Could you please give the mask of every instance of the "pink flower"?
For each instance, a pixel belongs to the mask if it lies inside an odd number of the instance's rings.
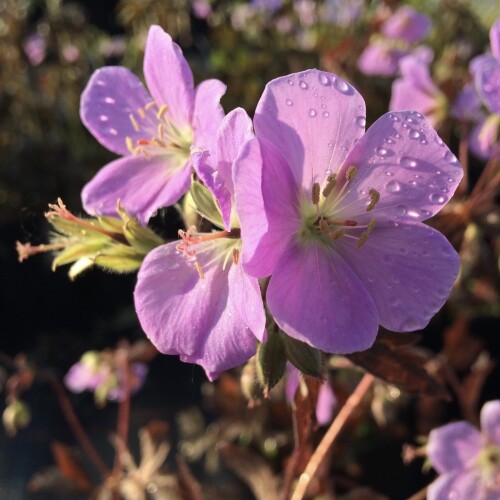
[[[408,6],[402,6],[393,13],[384,23],[381,28],[381,31],[387,38],[404,40],[409,43],[415,43],[424,38],[427,34],[431,26],[430,18],[425,15],[416,11]]]
[[[290,336],[327,352],[348,353],[369,348],[375,339],[379,324],[391,330],[405,332],[423,328],[444,303],[458,274],[460,258],[449,243],[439,232],[421,223],[440,210],[453,194],[462,176],[459,162],[420,113],[411,111],[387,113],[365,132],[365,103],[353,87],[335,75],[314,69],[274,80],[268,84],[259,102],[254,120],[256,138],[245,143],[237,160],[234,178],[236,206],[241,226],[243,267],[254,277],[271,276],[266,296],[269,309],[279,327]]]
[[[181,243],[170,243],[157,248],[147,255],[140,269],[134,295],[137,314],[145,332],[160,352],[179,355],[183,361],[199,364],[204,368],[209,379],[214,380],[220,372],[242,364],[255,354],[257,340],[265,340],[265,315],[258,281],[245,272],[239,260],[241,245],[239,222],[234,209],[233,162],[242,144],[253,136],[251,120],[241,108],[226,115],[217,134],[216,154],[210,158],[205,151],[199,151],[194,155],[197,173],[212,193],[218,205],[218,217],[208,216],[221,230],[210,233],[198,233],[194,227],[186,232],[180,231]]]
[[[481,431],[464,421],[448,424],[431,431],[426,449],[427,454],[432,465],[441,476],[428,487],[427,494],[428,500],[447,500],[452,498],[456,500],[494,500],[500,498],[500,400],[487,402],[480,411]]]
[[[94,73],[82,95],[80,112],[83,123],[101,144],[123,157],[107,164],[82,190],[82,199],[85,210],[91,214],[104,215],[116,214],[117,199],[129,214],[137,216],[143,224],[160,208],[174,204],[189,189],[192,167],[190,149],[193,144],[213,152],[216,131],[224,115],[219,102],[227,87],[218,80],[205,80],[195,90],[191,71],[180,49],[159,26],[152,26],[149,31],[145,50],[144,73],[151,95],[145,89],[139,79],[124,67],[105,67]]]

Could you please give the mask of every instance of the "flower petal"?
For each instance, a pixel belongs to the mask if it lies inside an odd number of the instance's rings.
[[[468,471],[461,471],[445,474],[441,476],[428,486],[427,491],[427,500],[469,500],[473,499],[490,500],[495,500],[496,496],[489,496],[486,492],[481,484],[481,479],[476,469],[472,469]]]
[[[496,59],[500,60],[500,20],[498,18],[491,28],[489,33],[491,50],[493,55]]]
[[[342,257],[328,248],[312,244],[305,246],[290,244],[286,252],[282,255],[273,272],[266,295],[269,309],[278,325],[290,336],[324,351],[331,353],[343,354],[367,349],[373,344],[378,330],[378,311],[362,283]]]
[[[134,293],[136,310],[143,329],[161,353],[179,355],[183,361],[195,363],[202,366],[210,379],[216,378],[219,372],[244,363],[256,352],[256,339],[246,322],[250,316],[252,326],[263,326],[263,318],[257,318],[259,311],[242,316],[240,300],[251,298],[251,308],[257,302],[254,285],[249,291],[247,281],[242,281],[237,266],[228,265],[223,272],[218,264],[215,253],[208,250],[196,255],[204,273],[204,278],[200,279],[194,264],[176,249],[176,243],[170,243],[157,248],[147,255],[139,272],[137,285]],[[257,334],[262,335],[262,329]]]
[[[426,449],[427,455],[436,471],[441,474],[449,472],[459,471],[466,468],[475,461],[479,452],[481,451],[482,443],[481,435],[477,429],[465,421],[461,421],[445,425],[431,431]]]
[[[188,189],[190,184],[190,169],[187,165],[172,172],[171,168],[164,157],[158,156],[149,159],[142,156],[131,156],[116,160],[103,167],[82,190],[82,201],[84,208],[89,214],[102,215],[116,215],[118,199],[126,212],[137,217],[144,225],[154,213],[160,208],[174,204]]]
[[[500,61],[493,58],[491,58],[486,62],[477,66],[474,76],[475,87],[482,100],[488,109],[493,113],[500,114]]]
[[[134,141],[142,138],[154,136],[157,130],[148,131],[143,129],[136,131],[129,115],[133,114],[138,120],[137,111],[145,107],[152,99],[138,78],[125,67],[104,67],[94,72],[81,96],[80,115],[83,123],[97,140],[108,149],[120,155],[130,155],[125,139],[129,137]]]
[[[404,40],[409,43],[415,43],[426,36],[431,26],[431,21],[429,17],[419,12],[408,6],[403,6],[396,10],[393,15],[384,22],[381,28],[382,33],[389,38]]]
[[[159,106],[168,105],[168,112],[176,126],[183,127],[191,124],[195,97],[193,75],[181,49],[160,26],[151,26],[148,33],[144,58],[144,76],[152,96]]]
[[[442,306],[449,295],[459,272],[460,265],[459,256],[444,236],[432,228],[423,224],[401,224],[397,227],[376,227],[361,248],[356,248],[356,240],[344,238],[336,242],[338,251],[352,267],[374,301],[378,310],[380,324],[390,330],[401,332],[423,329]]]
[[[316,418],[319,425],[322,426],[329,424],[332,419],[333,413],[334,408],[336,404],[336,398],[327,379],[320,387],[316,409]]]
[[[457,159],[440,138],[423,115],[414,111],[388,112],[373,124],[348,155],[338,179],[342,177],[349,166],[354,165],[358,168],[356,177],[349,183],[349,189],[338,208],[351,206],[352,213],[346,208],[343,217],[356,216],[358,221],[366,222],[374,217],[378,220],[419,221],[427,219],[438,212],[452,196],[462,177],[463,171]],[[381,196],[374,210],[368,212],[364,211],[370,200],[366,194],[371,189],[375,189]],[[360,206],[360,196],[365,194],[365,206]]]
[[[271,274],[277,261],[299,228],[300,223],[298,194],[296,185],[288,165],[278,150],[266,140],[251,139],[243,147],[234,167],[234,181],[236,210],[240,223],[242,239],[242,260],[245,270],[251,275],[257,277],[265,277]]]
[[[195,96],[193,123],[195,137],[193,143],[197,147],[208,150],[214,156],[216,149],[216,138],[218,129],[224,116],[224,111],[219,101],[226,91],[227,86],[220,81],[215,79],[204,81],[197,86]]]
[[[276,79],[268,83],[258,104],[254,120],[255,129],[257,137],[267,139],[279,150],[290,166],[297,183],[310,192],[314,182],[322,183],[326,176],[328,170],[335,172],[340,166],[353,145],[363,134],[365,125],[365,103],[360,94],[349,84],[335,75],[317,70],[309,70]]]
[[[481,411],[481,428],[483,433],[488,439],[492,443],[500,447],[500,400],[486,402]]]

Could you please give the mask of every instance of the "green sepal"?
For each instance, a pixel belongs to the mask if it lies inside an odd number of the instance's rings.
[[[323,379],[322,360],[322,352],[319,350],[303,342],[297,340],[289,336],[282,332],[282,336],[284,344],[286,355],[288,359],[299,371],[305,375],[309,375],[318,378]]]
[[[62,265],[66,265],[85,257],[90,258],[98,252],[105,248],[109,241],[109,238],[108,241],[90,240],[69,246],[64,250],[57,254],[52,263],[52,270],[53,270]]]
[[[282,335],[274,329],[269,329],[267,341],[263,343],[259,343],[257,347],[256,360],[258,378],[264,388],[264,395],[268,396],[269,392],[281,379],[284,375],[287,359],[285,350],[285,346]]]
[[[145,256],[144,254],[138,252],[135,248],[119,244],[108,247],[103,251],[96,254],[94,258],[94,264],[105,269],[120,273],[125,273],[132,272],[139,269]]]
[[[68,276],[72,281],[85,270],[90,268],[94,265],[94,261],[88,257],[84,257],[77,260],[69,269]]]
[[[165,243],[164,240],[161,238],[149,228],[141,226],[137,218],[129,215],[118,205],[118,212],[123,222],[122,223],[120,228],[129,244],[141,253],[146,254],[155,248]]]
[[[197,181],[193,181],[191,185],[190,194],[196,206],[196,209],[199,215],[208,220],[220,228],[224,228],[224,224],[220,210],[212,194],[209,189]]]

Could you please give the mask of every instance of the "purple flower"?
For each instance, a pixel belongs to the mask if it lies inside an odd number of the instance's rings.
[[[153,343],[161,353],[179,355],[183,361],[199,364],[204,368],[209,379],[214,380],[220,372],[241,364],[248,360],[256,352],[256,339],[265,340],[265,316],[258,280],[246,274],[239,260],[241,244],[239,224],[234,208],[234,190],[232,176],[233,162],[242,144],[253,136],[251,120],[241,108],[226,115],[217,134],[216,154],[210,158],[205,151],[197,151],[194,156],[197,172],[218,202],[219,217],[208,216],[222,231],[202,234],[192,228],[186,232],[180,231],[183,242],[166,244],[155,249],[146,257],[139,272],[135,295],[136,310],[143,329]]]
[[[453,117],[459,120],[476,122],[484,118],[484,114],[481,109],[481,102],[472,84],[467,84],[457,96],[452,106],[451,113]]]
[[[400,59],[410,52],[397,47],[389,40],[379,38],[372,41],[365,48],[358,60],[357,66],[365,75],[392,76],[398,72],[398,64]]]
[[[415,43],[424,38],[427,34],[431,26],[431,21],[427,16],[416,11],[408,6],[403,6],[393,13],[384,23],[381,28],[381,31],[387,38],[404,40],[409,43]]]
[[[490,38],[491,54],[481,55],[474,59],[470,65],[470,70],[474,77],[475,88],[484,103],[491,113],[500,114],[500,19],[498,19],[491,28],[490,33]]]
[[[494,500],[500,498],[500,400],[487,402],[481,410],[481,432],[467,422],[461,421],[445,425],[431,431],[426,449],[428,457],[440,477],[428,487],[427,494],[428,500],[443,500],[447,499],[462,500]]]
[[[36,66],[42,63],[46,56],[46,38],[37,33],[31,35],[24,41],[23,45],[23,49],[27,57],[29,62],[32,66]]]
[[[188,190],[190,184],[191,166],[190,147],[194,145],[212,151],[218,126],[224,116],[219,101],[226,88],[219,80],[206,80],[195,89],[193,83],[193,76],[181,50],[159,26],[152,26],[149,31],[145,50],[144,73],[151,96],[145,89],[139,79],[124,67],[105,67],[94,73],[82,95],[81,104],[81,117],[84,124],[102,145],[124,157],[107,164],[82,190],[82,199],[85,210],[91,214],[106,215],[116,214],[117,199],[129,214],[137,216],[143,224],[161,207],[172,205]]]
[[[469,148],[478,158],[486,160],[492,157],[498,149],[499,145],[500,131],[500,115],[493,114],[488,117],[485,117],[477,122],[469,135]]]
[[[422,61],[413,55],[408,55],[400,60],[399,66],[401,77],[393,82],[391,100],[389,106],[390,111],[398,111],[410,109],[416,110],[426,116],[433,127],[438,126],[446,116],[447,101],[446,97],[434,83],[431,77],[428,64]]]
[[[329,424],[332,419],[334,408],[336,404],[336,398],[327,379],[320,387],[316,409],[316,419],[319,425],[323,426]],[[286,398],[289,403],[293,402],[297,388],[299,387],[300,379],[300,372],[296,368],[289,364],[287,366],[287,375],[285,389]]]
[[[273,13],[280,9],[283,3],[283,0],[251,0],[251,4],[254,9],[260,11]]]
[[[449,243],[438,231],[421,223],[439,211],[453,194],[463,174],[458,161],[420,113],[410,111],[389,113],[383,116],[365,133],[365,103],[353,87],[335,75],[314,69],[274,80],[268,84],[259,102],[254,120],[256,137],[245,144],[237,160],[234,179],[236,206],[241,225],[243,265],[249,274],[258,277],[271,276],[266,296],[269,309],[279,327],[290,336],[327,352],[346,353],[366,349],[375,341],[379,323],[390,330],[405,332],[423,328],[444,303],[458,274],[460,258]]]

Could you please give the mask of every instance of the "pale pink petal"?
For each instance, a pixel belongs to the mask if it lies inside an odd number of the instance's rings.
[[[295,235],[300,225],[298,189],[288,165],[278,150],[270,143],[265,140],[251,139],[243,147],[235,163],[234,180],[236,211],[240,222],[242,239],[242,261],[246,271],[254,277],[264,277],[271,274],[276,263]]]
[[[175,125],[179,127],[191,125],[195,98],[193,75],[189,66],[180,48],[160,26],[152,26],[149,30],[146,45],[144,59],[144,75],[150,92],[156,102],[159,106],[168,105],[168,113]]]
[[[490,496],[486,493],[484,488],[481,484],[480,476],[478,470],[473,468],[473,469],[449,473],[445,474],[441,476],[428,486],[427,491],[427,500],[497,500],[499,496]]]
[[[190,169],[188,165],[177,169],[173,171],[165,157],[157,156],[149,159],[141,155],[117,159],[101,169],[90,182],[86,184],[82,191],[82,203],[87,213],[94,215],[116,215],[118,199],[126,212],[137,217],[144,224],[160,208],[172,205],[188,190],[190,183]]]
[[[459,272],[460,264],[458,255],[446,238],[431,227],[417,223],[385,227],[376,227],[361,248],[356,248],[356,240],[345,237],[336,242],[336,248],[361,280],[377,306],[380,324],[390,330],[401,332],[418,330],[424,328],[432,317],[439,311],[448,297]]]
[[[125,67],[104,67],[94,72],[81,96],[80,115],[83,123],[97,140],[108,149],[120,155],[126,155],[130,154],[126,144],[126,137],[130,137],[134,142],[139,139],[149,139],[156,134],[155,127],[151,128],[148,121],[145,125],[141,122],[141,129],[137,131],[134,127],[130,117],[131,114],[140,122],[141,120],[137,113],[138,109],[144,108],[152,99],[138,78]]]
[[[469,137],[469,147],[472,153],[481,159],[486,160],[492,157],[500,145],[498,140],[500,128],[500,120],[498,115],[490,115],[489,117],[480,119],[470,132]]]
[[[312,243],[308,245],[291,244],[281,257],[273,272],[266,295],[269,309],[275,320],[282,330],[292,337],[329,353],[343,354],[368,349],[373,343],[377,334],[379,321],[376,306],[360,280],[343,258],[332,250],[321,245]]]
[[[458,161],[427,121],[420,113],[412,111],[387,113],[373,124],[351,151],[338,178],[342,179],[348,167],[354,165],[358,170],[356,177],[350,182],[348,191],[343,200],[339,205],[342,209],[342,217],[349,218],[355,217],[358,222],[366,222],[372,218],[376,218],[378,222],[382,220],[419,221],[427,219],[438,212],[452,196],[462,177],[463,171]],[[372,211],[365,212],[371,198],[367,195],[370,189],[375,189],[380,195],[380,200]]]
[[[365,103],[360,94],[348,83],[332,74],[316,70],[309,70],[276,79],[268,83],[257,107],[254,122],[257,137],[269,140],[281,153],[291,168],[297,184],[303,186],[309,194],[314,182],[322,183],[329,171],[335,172],[343,162],[348,152],[365,131]]]
[[[331,387],[328,381],[324,381],[320,388],[316,409],[316,418],[319,425],[323,426],[328,424],[332,421],[333,413],[336,403],[336,399]]]
[[[486,106],[492,113],[500,114],[500,61],[492,58],[489,62],[481,65],[475,72],[474,76],[476,89],[479,95]]]
[[[500,400],[486,402],[481,411],[481,429],[483,433],[488,439],[489,443],[500,446]]]
[[[460,421],[445,425],[431,431],[426,448],[427,455],[434,469],[441,474],[448,472],[461,471],[474,463],[482,447],[482,441],[480,433],[475,427],[464,421]]]
[[[384,39],[377,39],[365,47],[358,60],[357,65],[360,71],[366,75],[374,75],[388,77],[396,75],[399,69],[398,63],[401,58],[409,54],[408,50],[395,49],[390,42]]]
[[[490,31],[490,40],[491,50],[493,55],[496,59],[500,60],[500,19],[497,19],[493,25]]]
[[[383,24],[380,31],[386,36],[391,38],[404,40],[409,43],[414,43],[420,40],[426,36],[431,26],[431,21],[429,17],[419,12],[408,6],[402,6],[394,12],[392,16],[387,19]]]
[[[152,342],[162,353],[179,355],[183,361],[199,364],[204,368],[209,378],[214,380],[220,372],[244,363],[256,352],[256,338],[249,326],[262,326],[262,317],[257,321],[253,320],[251,325],[246,324],[247,317],[241,315],[240,299],[251,297],[251,305],[255,305],[256,299],[253,295],[255,288],[244,290],[248,283],[241,283],[236,266],[228,264],[225,270],[221,269],[219,260],[213,260],[217,255],[216,248],[198,253],[196,257],[203,270],[204,276],[202,280],[192,261],[176,250],[176,243],[171,243],[157,248],[147,255],[139,272],[137,285],[134,294],[136,311],[142,327]],[[255,332],[262,338],[262,330]],[[264,311],[254,311],[262,316]]]
[[[218,80],[212,79],[204,81],[197,86],[195,96],[193,123],[195,137],[193,142],[196,147],[203,149],[207,149],[213,156],[216,150],[216,138],[218,129],[224,116],[224,111],[220,103],[220,99],[225,93],[227,86]]]

